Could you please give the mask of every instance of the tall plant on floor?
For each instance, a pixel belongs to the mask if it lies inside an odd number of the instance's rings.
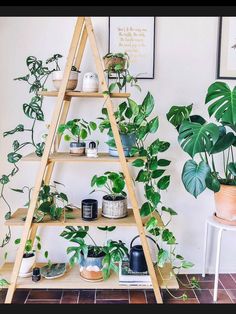
[[[170,143],[156,138],[150,145],[146,145],[146,140],[150,134],[154,134],[157,132],[159,125],[158,117],[153,118],[149,123],[146,119],[152,114],[155,105],[153,97],[149,92],[141,105],[133,104],[133,108],[139,107],[138,121],[142,121],[136,132],[137,136],[136,146],[133,147],[131,151],[132,155],[138,157],[132,162],[132,166],[140,168],[135,181],[142,184],[144,188],[144,196],[146,200],[142,205],[140,211],[141,216],[149,218],[145,224],[146,230],[153,235],[160,247],[157,257],[157,265],[162,268],[167,263],[172,263],[172,268],[170,276],[176,276],[182,268],[186,269],[192,267],[192,263],[185,260],[181,255],[176,252],[176,248],[177,242],[173,232],[168,228],[173,216],[177,215],[176,211],[168,206],[164,205],[161,199],[161,193],[168,189],[170,182],[170,175],[166,173],[166,168],[170,163],[172,161],[161,158],[161,154],[169,149]],[[198,286],[198,284],[194,278],[193,279],[190,286]],[[163,225],[158,218],[160,216],[164,222]],[[181,297],[186,298],[185,293]]]
[[[12,165],[12,169],[7,173],[1,175],[0,180],[1,187],[0,188],[0,199],[3,203],[2,208],[6,210],[5,219],[10,219],[11,215],[11,207],[9,202],[6,197],[5,193],[6,187],[17,173],[19,170],[18,164],[22,157],[22,154],[25,148],[32,147],[38,156],[42,156],[45,143],[43,142],[37,142],[35,138],[35,130],[38,123],[42,123],[44,121],[43,104],[43,96],[40,95],[40,91],[45,90],[45,85],[49,76],[55,69],[49,69],[42,60],[40,60],[33,56],[29,56],[26,60],[26,64],[28,72],[26,75],[17,78],[14,80],[25,82],[29,87],[30,98],[28,102],[23,104],[22,107],[24,115],[29,120],[30,126],[28,127],[21,123],[14,128],[3,133],[4,138],[5,137],[24,133],[26,140],[23,142],[19,142],[19,140],[15,139],[12,144],[12,151],[8,153],[7,158],[8,162]],[[8,230],[4,238],[0,243],[0,247],[4,247],[10,240],[12,234],[9,226]]]

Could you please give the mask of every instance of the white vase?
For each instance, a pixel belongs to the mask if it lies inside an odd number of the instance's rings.
[[[76,71],[71,71],[70,74],[66,89],[69,90],[74,90],[76,88],[78,81],[78,72]],[[53,84],[56,90],[59,90],[60,88],[63,77],[64,72],[62,71],[54,71],[52,74],[52,76]]]
[[[88,72],[84,74],[83,80],[83,84],[82,88],[83,92],[98,92],[98,77],[96,73],[90,72]]]
[[[19,273],[19,277],[26,277],[28,273],[28,277],[31,276],[32,268],[35,262],[36,257],[35,253],[33,256],[27,257],[23,257]]]

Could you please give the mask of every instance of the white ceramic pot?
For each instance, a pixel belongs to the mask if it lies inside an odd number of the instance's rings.
[[[33,256],[29,257],[23,257],[19,273],[19,277],[27,277],[27,274],[29,278],[31,276],[32,268],[35,262],[36,257],[35,253]]]
[[[128,215],[127,202],[127,198],[122,196],[117,197],[117,199],[113,200],[111,199],[109,195],[105,195],[104,197],[103,195],[102,206],[102,216],[109,218],[116,219],[125,217]]]
[[[87,72],[89,73],[85,73],[83,79],[83,84],[82,88],[83,92],[98,92],[98,78],[97,74],[92,72]]]
[[[70,74],[66,89],[69,90],[74,90],[76,88],[78,81],[78,72],[76,71],[71,71]],[[63,80],[63,71],[54,71],[52,74],[52,78],[55,89],[58,90],[60,89],[62,78]]]

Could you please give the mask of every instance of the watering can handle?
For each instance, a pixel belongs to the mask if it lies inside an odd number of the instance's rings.
[[[160,249],[160,248],[158,244],[154,239],[149,236],[146,235],[146,237],[153,241],[156,245],[158,249],[159,251]],[[136,236],[132,239],[130,246],[130,250],[132,247],[132,245],[135,240],[139,237],[141,236],[138,235]]]

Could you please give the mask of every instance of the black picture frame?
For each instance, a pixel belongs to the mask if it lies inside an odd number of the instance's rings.
[[[152,63],[153,61],[152,70],[152,75],[147,77],[139,76],[138,75],[138,79],[155,79],[155,53],[156,47],[155,43],[156,35],[156,18],[154,15],[153,17],[151,16],[153,19],[153,46]],[[110,28],[111,18],[113,17],[109,16],[108,19],[108,53],[112,52],[110,50],[111,47],[110,46],[111,42],[110,37],[111,33],[110,35],[111,27]],[[108,79],[114,79],[114,77],[109,75]]]
[[[221,67],[220,69],[222,55],[221,54],[222,37],[223,21],[223,16],[219,17],[218,35],[218,43],[217,48],[218,46],[217,57],[217,68],[216,79],[232,80],[236,80],[236,76],[222,76],[220,75],[221,71]]]

